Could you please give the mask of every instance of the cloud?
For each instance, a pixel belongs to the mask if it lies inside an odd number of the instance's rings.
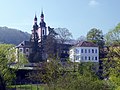
[[[94,7],[95,6],[99,5],[99,2],[95,0],[90,0],[89,5],[90,6]]]

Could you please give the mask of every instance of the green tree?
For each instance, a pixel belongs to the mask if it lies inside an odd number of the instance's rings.
[[[103,31],[95,28],[91,29],[87,34],[87,40],[92,42],[96,44],[101,48],[104,46],[104,37],[102,32]]]
[[[104,53],[104,49],[103,49],[105,44],[103,32],[102,34],[102,30],[101,30],[94,28],[90,30],[87,34],[87,40],[96,44],[99,46],[100,53],[98,54],[100,54],[100,58],[106,57],[103,55],[105,55]]]
[[[41,64],[43,65],[40,67],[40,62],[38,65],[39,67],[38,67],[36,72],[29,73],[29,78],[33,80],[34,81],[38,81],[46,83],[50,90],[54,90],[56,88],[57,82],[60,77],[62,72],[62,68],[61,65],[58,60],[54,59],[50,59],[49,57],[49,62],[45,62]]]
[[[15,58],[16,60],[15,55],[14,53],[16,53],[12,51],[14,51],[13,46],[13,45],[4,44],[0,44],[0,89],[2,90],[6,90],[6,85],[10,84],[13,78],[15,77],[14,70],[11,70],[9,66],[10,66],[12,62],[15,62]]]
[[[106,34],[106,38],[107,52],[107,58],[105,59],[105,63],[106,62],[104,66],[105,66],[105,71],[108,76],[109,80],[117,87],[120,86],[120,82],[119,84],[120,80],[120,71],[119,73],[120,67],[120,22],[114,29],[110,31]]]
[[[63,68],[63,65],[58,61],[51,59],[50,62],[48,62],[42,65],[42,71],[39,67],[38,70],[40,71],[34,72],[28,76],[33,80],[33,79],[36,80],[41,81],[41,80],[45,83],[46,83],[49,88],[49,90],[112,90],[113,86],[111,82],[103,80],[100,80],[96,74],[92,69],[93,69],[92,66],[93,68],[93,63],[87,63],[79,64],[79,68],[78,71],[75,72],[71,70],[72,68],[69,64],[65,63],[67,64],[65,65],[69,65],[65,68]],[[70,69],[65,69],[68,68]]]
[[[113,45],[117,44],[115,45],[120,45],[120,22],[115,28],[107,33],[105,37],[106,41],[106,45],[110,45],[108,46],[115,44]]]

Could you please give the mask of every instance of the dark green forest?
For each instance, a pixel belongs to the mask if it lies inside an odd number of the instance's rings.
[[[21,42],[25,40],[29,40],[30,36],[30,34],[26,32],[24,32],[20,30],[10,28],[6,27],[0,27],[0,43],[13,44],[17,45]]]

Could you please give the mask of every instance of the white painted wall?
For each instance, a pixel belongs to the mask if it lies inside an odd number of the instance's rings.
[[[69,55],[71,61],[74,62],[74,61],[77,62],[99,62],[99,48],[97,47],[74,47],[72,48],[71,48],[69,52],[70,53],[70,57]],[[82,51],[83,49],[83,53]],[[94,51],[94,52],[93,53],[93,51]]]

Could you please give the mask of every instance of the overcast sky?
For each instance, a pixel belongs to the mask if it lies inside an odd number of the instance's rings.
[[[86,36],[87,32],[91,29],[93,28],[97,28],[102,30],[104,34],[115,27],[120,21],[120,0],[0,0],[0,26],[6,26],[12,28],[14,28],[31,33],[35,12],[38,18],[38,24],[40,21],[40,16],[42,7],[45,17],[45,21],[47,25],[55,28],[61,27],[62,28],[67,28],[72,33],[74,38],[77,38],[81,36],[81,35]]]

